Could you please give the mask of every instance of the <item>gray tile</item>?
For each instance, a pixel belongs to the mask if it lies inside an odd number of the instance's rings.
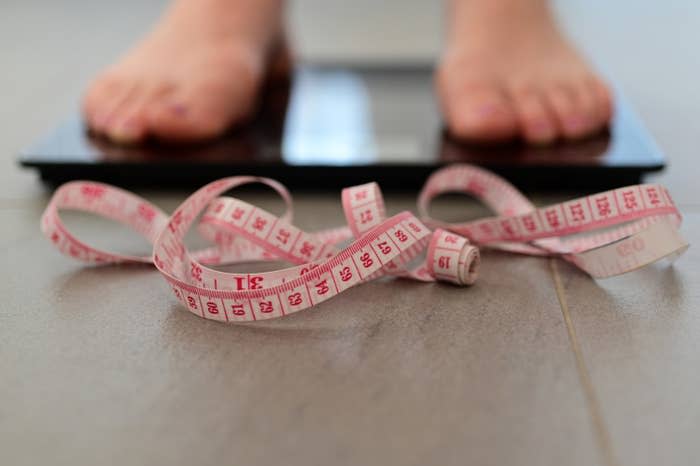
[[[487,253],[480,282],[471,289],[394,280],[361,286],[298,316],[257,326],[226,326],[196,318],[177,305],[159,274],[147,267],[84,268],[54,252],[37,230],[42,200],[34,205],[1,210],[0,247],[12,268],[3,269],[0,292],[5,298],[1,321],[0,396],[0,456],[18,465],[49,459],[54,464],[189,464],[217,464],[232,457],[242,464],[427,464],[598,464],[599,452],[545,261]],[[299,219],[314,228],[336,220],[329,211],[336,203],[300,198],[300,212],[330,214]],[[398,209],[414,201],[393,197],[391,205]]]
[[[696,244],[671,267],[664,265],[654,266],[622,276],[596,282],[566,264],[558,266],[575,331],[614,447],[623,465],[687,465],[697,463],[697,437],[700,430],[700,404],[697,394],[700,389],[700,376],[697,369],[700,363],[700,317],[696,312],[700,307],[700,256]],[[700,214],[687,214],[683,232],[692,241],[700,237]]]
[[[238,463],[354,463],[597,464],[601,453],[590,418],[596,409],[585,399],[546,262],[487,254],[480,283],[469,290],[409,283],[378,283],[359,288],[298,317],[258,327],[225,327],[197,319],[173,303],[160,276],[146,268],[119,267],[87,270],[55,253],[38,233],[37,222],[46,194],[33,175],[16,169],[13,154],[74,108],[87,81],[149,26],[164,2],[74,0],[59,2],[6,0],[0,3],[0,38],[5,45],[0,87],[5,90],[0,108],[0,249],[3,259],[0,280],[0,463],[105,464],[218,464],[236,457]],[[563,265],[559,265],[583,358],[613,451],[622,464],[692,464],[700,417],[696,399],[698,384],[697,256],[693,247],[672,272],[649,270],[596,284]],[[700,3],[623,0],[618,2],[558,1],[562,16],[576,39],[627,93],[672,161],[671,169],[660,177],[688,213],[700,210],[695,180],[700,96],[696,82],[700,60],[685,44],[697,43]],[[365,45],[353,31],[369,25],[361,14],[329,42],[327,25],[303,16],[303,1],[292,13],[304,32],[296,34],[309,57],[340,54],[357,59]],[[408,25],[412,40],[401,43],[401,21],[392,22],[395,34],[373,52],[425,59],[436,48],[436,20],[427,13],[425,22]],[[300,196],[299,225],[311,228],[342,221],[335,195],[316,198]],[[378,8],[372,28],[393,20],[391,7]],[[693,242],[698,236],[698,217],[689,214],[686,233]],[[413,199],[392,197],[389,209],[413,208]],[[158,195],[156,201],[170,210],[183,196]],[[105,226],[78,219],[74,224],[87,234]],[[142,243],[115,234],[122,247],[142,247]],[[438,211],[451,219],[463,214],[443,205]],[[260,197],[255,199],[274,209],[274,198]],[[341,50],[311,46],[338,44]],[[362,31],[366,40],[378,36]]]

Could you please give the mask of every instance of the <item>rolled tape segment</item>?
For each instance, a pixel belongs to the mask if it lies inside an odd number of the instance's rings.
[[[203,318],[227,322],[248,322],[285,316],[319,304],[356,285],[388,275],[423,281],[442,281],[462,286],[475,283],[481,258],[476,245],[530,255],[558,255],[595,277],[605,277],[624,273],[664,258],[679,256],[688,246],[678,230],[682,218],[666,189],[654,184],[622,188],[538,209],[507,181],[484,169],[468,165],[454,165],[434,172],[417,198],[421,220],[408,211],[387,218],[381,191],[375,182],[342,190],[342,203],[348,226],[311,233],[292,225],[292,199],[288,191],[275,180],[246,176],[223,178],[198,189],[170,215],[140,197],[116,187],[96,182],[76,181],[58,187],[41,218],[41,229],[60,251],[76,259],[93,264],[122,263],[153,263],[169,284],[177,299],[191,312]],[[151,257],[131,256],[95,249],[68,232],[59,216],[59,210],[83,210],[125,224],[146,238],[154,246]],[[459,224],[449,224],[429,218],[428,207],[433,198],[445,192],[467,192],[488,205],[498,216]],[[283,198],[288,210],[279,217],[241,200],[220,195],[233,188],[250,183],[262,183],[274,189]],[[209,267],[215,265],[280,259],[293,265],[289,268],[263,273],[227,273]],[[201,213],[197,231],[213,244],[210,248],[191,252],[184,244],[184,236]]]

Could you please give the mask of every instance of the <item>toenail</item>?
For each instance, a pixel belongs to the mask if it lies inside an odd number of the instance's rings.
[[[117,140],[121,140],[126,141],[134,139],[137,133],[136,128],[134,121],[129,119],[118,124],[113,127],[110,132],[110,136]]]
[[[551,139],[554,135],[554,130],[553,126],[548,123],[544,121],[537,121],[531,128],[532,136],[539,140],[546,140]]]
[[[179,115],[185,115],[187,112],[187,107],[182,104],[174,104],[170,107],[173,111],[173,112]]]
[[[107,125],[108,121],[108,115],[106,114],[99,114],[94,117],[93,121],[93,125],[98,128],[103,128]]]
[[[565,125],[568,131],[577,131],[584,127],[584,123],[585,123],[583,118],[579,117],[571,117],[566,120]]]
[[[492,104],[485,104],[480,107],[478,112],[479,116],[485,117],[494,115],[495,114],[497,110],[497,106]]]

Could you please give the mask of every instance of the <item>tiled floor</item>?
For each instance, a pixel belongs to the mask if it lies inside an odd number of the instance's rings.
[[[694,247],[671,269],[657,267],[597,283],[563,263],[486,252],[479,284],[468,289],[403,282],[373,283],[353,290],[307,313],[262,326],[228,327],[194,318],[171,300],[159,275],[146,268],[82,268],[54,252],[38,231],[38,219],[48,196],[33,176],[14,166],[13,154],[72,108],[86,80],[158,14],[158,2],[6,1],[0,4],[1,88],[0,250],[2,254],[0,325],[0,464],[278,464],[683,465],[696,464],[700,426],[700,357],[699,278],[700,258]],[[673,162],[671,169],[659,179],[672,190],[686,215],[684,235],[695,243],[700,236],[700,206],[694,181],[699,133],[700,94],[696,86],[700,60],[689,45],[697,43],[700,6],[682,1],[579,1],[559,2],[564,19],[573,32],[631,98]],[[342,223],[336,193],[328,196],[298,195],[299,225],[310,229]],[[433,49],[436,21],[423,24],[422,58]],[[393,194],[387,201],[392,211],[413,207],[412,198]],[[158,194],[152,198],[171,209],[183,196]],[[313,23],[302,3],[293,13],[297,21]],[[99,226],[78,220],[76,225],[86,231]],[[273,200],[260,194],[256,201],[268,206]],[[449,215],[457,207],[443,204],[440,208]]]

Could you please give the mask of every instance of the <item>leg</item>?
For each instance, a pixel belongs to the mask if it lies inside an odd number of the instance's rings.
[[[119,61],[101,74],[88,89],[84,101],[84,115],[92,129],[116,141],[131,142],[152,136],[168,140],[197,140],[216,136],[230,126],[244,119],[252,110],[273,49],[281,39],[282,0],[176,0],[149,35]]]
[[[598,131],[608,123],[611,117],[611,99],[609,89],[559,31],[550,11],[546,0],[449,0],[449,30],[446,49],[438,70],[436,84],[446,122],[451,131],[460,138],[481,141],[505,140],[520,136],[532,143],[548,143],[560,137],[571,139],[581,138]]]

